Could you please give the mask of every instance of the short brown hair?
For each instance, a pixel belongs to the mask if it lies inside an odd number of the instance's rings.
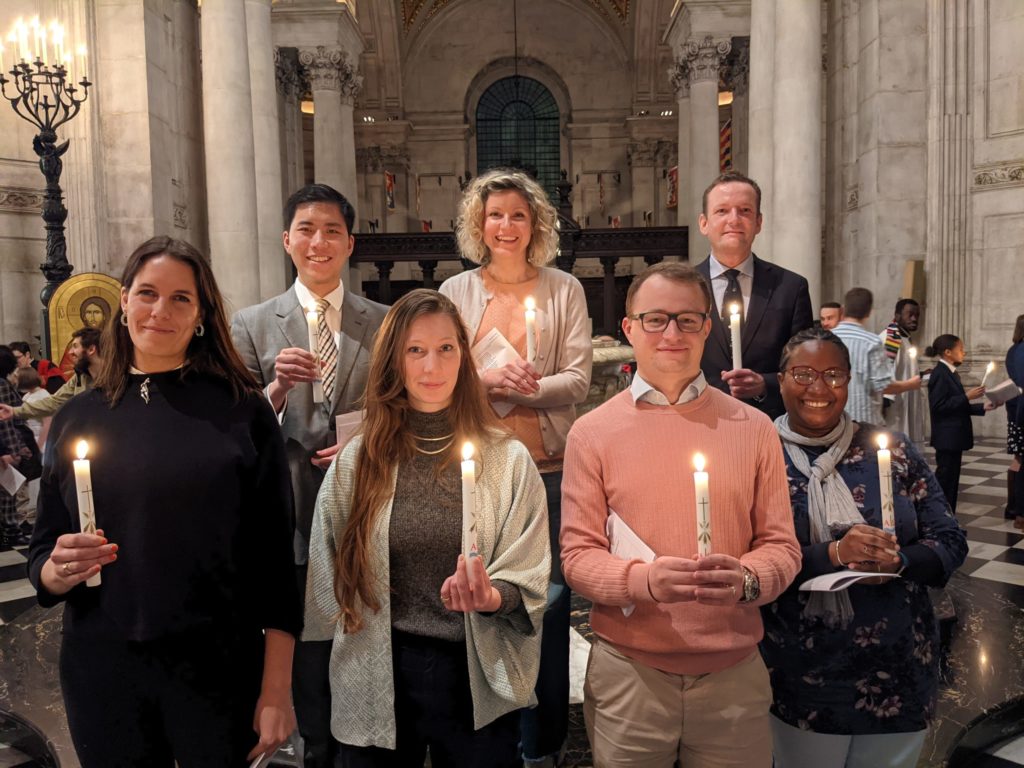
[[[36,369],[28,367],[26,368],[18,368],[15,372],[17,389],[21,392],[26,392],[34,390],[42,385],[42,381],[40,376]]]
[[[625,305],[627,314],[631,313],[632,305],[635,295],[644,282],[654,276],[660,276],[672,282],[695,285],[700,288],[705,300],[706,311],[710,313],[712,302],[712,293],[708,282],[701,272],[687,264],[679,262],[660,262],[648,267],[635,277],[629,287],[627,292]]]
[[[870,315],[873,307],[873,294],[869,289],[861,287],[855,287],[846,292],[844,299],[844,314],[848,317],[859,320],[866,318]]]
[[[762,193],[760,187],[754,180],[739,172],[735,171],[729,171],[718,175],[705,190],[702,197],[702,211],[706,217],[708,213],[708,198],[711,191],[718,186],[730,183],[743,183],[752,187],[756,196],[756,215],[761,216],[761,205]]]

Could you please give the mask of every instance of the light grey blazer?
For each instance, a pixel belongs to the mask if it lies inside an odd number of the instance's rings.
[[[306,564],[314,507],[325,472],[310,463],[314,452],[330,446],[336,441],[335,416],[358,408],[366,386],[373,340],[389,308],[346,291],[344,294],[336,382],[332,403],[314,404],[312,398],[312,386],[299,384],[290,391],[281,420],[294,497],[295,563],[301,565]],[[245,365],[255,376],[261,387],[266,388],[275,377],[275,359],[281,350],[288,347],[308,348],[308,328],[305,314],[293,286],[283,293],[260,304],[240,310],[231,320],[232,339]]]

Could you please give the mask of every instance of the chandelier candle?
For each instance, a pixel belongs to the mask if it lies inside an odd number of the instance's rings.
[[[315,307],[311,307],[307,309],[306,315],[308,330],[308,336],[309,350],[316,360],[316,365],[319,373],[321,365],[319,355],[319,339],[318,316]],[[322,381],[320,378],[312,382],[314,403],[323,403],[325,398]]]
[[[461,476],[462,480],[462,530],[463,550],[467,563],[467,570],[470,566],[470,556],[477,551],[475,518],[476,512],[475,486],[476,474],[476,463],[473,458],[475,448],[471,442],[466,442],[462,448]]]
[[[527,351],[527,361],[532,363],[535,359],[536,353],[536,307],[534,297],[527,297],[525,301],[525,316]]]
[[[881,433],[877,438],[877,443],[879,447],[877,454],[880,490],[882,525],[883,530],[887,533],[895,534],[894,504],[893,499],[891,465],[891,453],[887,448],[887,436]]]
[[[739,305],[734,303],[730,305],[730,324],[733,370],[737,370],[742,368],[741,342],[741,318]]]
[[[88,443],[84,440],[79,440],[76,446],[76,453],[78,457],[73,463],[77,499],[81,532],[95,534],[97,526],[93,502],[93,493],[91,477],[90,461],[85,458],[88,453]],[[101,577],[99,573],[85,581],[88,587],[95,587],[101,585]]]
[[[702,454],[696,453],[693,460],[695,471],[693,475],[695,488],[698,556],[705,556],[711,554],[711,529],[709,483],[709,474],[704,471],[705,459]]]

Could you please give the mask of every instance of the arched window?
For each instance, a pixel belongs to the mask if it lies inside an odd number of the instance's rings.
[[[495,167],[516,167],[529,171],[537,178],[553,200],[557,200],[556,185],[559,180],[560,156],[559,111],[557,103],[548,89],[538,81],[531,78],[512,76],[495,81],[481,96],[476,113],[477,147],[477,174]]]

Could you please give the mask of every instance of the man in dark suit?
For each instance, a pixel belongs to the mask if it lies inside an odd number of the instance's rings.
[[[296,191],[285,204],[283,244],[297,270],[298,280],[285,293],[237,313],[232,320],[232,338],[244,362],[260,382],[279,419],[284,436],[295,503],[294,550],[300,589],[304,595],[308,546],[315,502],[324,473],[337,451],[336,416],[357,409],[366,385],[373,340],[388,308],[345,290],[340,278],[355,244],[351,233],[355,210],[341,194],[327,185],[313,184]],[[330,733],[330,696],[328,671],[331,642],[297,642],[293,671],[294,706],[304,744],[304,768],[326,768],[334,764],[334,741]],[[309,350],[308,310],[317,313],[317,355]],[[323,402],[314,402],[314,388],[323,388]]]
[[[711,241],[710,257],[696,266],[713,287],[712,330],[703,352],[701,367],[708,383],[761,410],[774,419],[784,412],[776,375],[782,348],[795,333],[813,325],[813,315],[807,280],[798,274],[757,258],[752,252],[752,245],[762,226],[761,191],[754,181],[740,173],[728,172],[716,178],[703,194],[703,213],[699,217],[700,231]],[[741,346],[743,368],[733,370],[728,311],[731,306],[739,307],[742,320]]]

